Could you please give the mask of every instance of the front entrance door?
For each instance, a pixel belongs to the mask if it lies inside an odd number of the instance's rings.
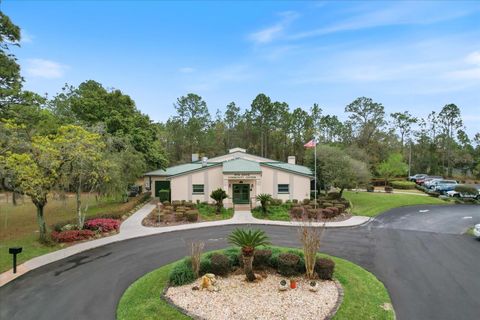
[[[249,204],[249,199],[250,185],[248,184],[233,184],[233,203],[236,204]]]

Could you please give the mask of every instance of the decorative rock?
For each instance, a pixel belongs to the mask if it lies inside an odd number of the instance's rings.
[[[313,292],[317,292],[319,290],[319,286],[317,282],[315,281],[310,281],[309,286],[309,290]]]
[[[282,280],[281,282],[280,280],[279,289],[278,287],[279,291],[286,291],[289,287],[286,280]]]

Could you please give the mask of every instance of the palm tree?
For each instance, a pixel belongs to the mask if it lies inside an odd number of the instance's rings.
[[[241,247],[242,255],[244,266],[244,270],[248,281],[254,281],[255,277],[252,266],[255,248],[258,246],[271,244],[270,243],[267,236],[263,230],[255,229],[257,230],[248,230],[236,228],[228,237],[228,242],[234,245]]]
[[[217,190],[212,191],[210,197],[216,201],[216,213],[219,214],[220,214],[223,208],[223,200],[229,197],[228,196],[226,192],[226,191],[220,188],[216,189]]]
[[[258,194],[256,198],[257,201],[260,201],[262,209],[263,214],[266,215],[267,213],[267,208],[268,202],[272,200],[272,198],[270,194]]]

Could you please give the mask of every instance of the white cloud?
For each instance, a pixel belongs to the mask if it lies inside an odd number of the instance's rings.
[[[26,59],[27,64],[25,69],[28,76],[44,78],[48,79],[61,78],[65,73],[68,68],[68,66],[50,60],[42,59],[34,58],[36,59]]]
[[[182,73],[191,73],[195,71],[195,69],[191,67],[183,67],[179,69],[179,72]]]
[[[471,53],[465,59],[467,63],[478,65],[480,66],[480,51],[476,51]]]
[[[268,43],[281,36],[285,28],[294,20],[298,17],[298,13],[291,11],[279,13],[282,17],[281,21],[280,21],[272,26],[266,28],[255,32],[249,35],[249,39],[256,43],[261,44]]]
[[[338,23],[318,28],[297,33],[287,37],[292,40],[295,40],[325,35],[338,32],[357,30],[378,27],[400,25],[419,25],[430,24],[462,17],[472,13],[473,11],[459,8],[457,9],[440,10],[428,3],[403,3],[395,3],[379,10],[369,10],[354,17],[342,20]]]
[[[459,80],[480,80],[480,51],[474,51],[467,55],[464,60],[467,66],[463,66],[457,70],[452,71],[447,73],[447,77]]]
[[[33,41],[34,36],[27,32],[26,30],[22,29],[21,32],[21,38],[20,43],[32,43]]]

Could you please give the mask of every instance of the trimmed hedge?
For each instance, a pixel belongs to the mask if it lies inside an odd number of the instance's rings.
[[[224,276],[228,274],[230,271],[231,267],[229,258],[225,255],[220,253],[215,253],[211,256],[210,260],[210,264],[211,272],[216,275]]]
[[[300,260],[300,256],[296,254],[292,253],[281,253],[278,257],[278,272],[282,275],[288,277],[293,276],[298,274],[298,265]]]
[[[315,264],[314,269],[316,273],[317,273],[320,279],[325,280],[330,280],[332,279],[335,266],[335,264],[333,260],[326,258],[317,258]]]
[[[258,249],[254,251],[254,253],[253,266],[259,268],[265,268],[269,266],[269,261],[272,255],[272,251],[267,249]]]
[[[411,181],[391,181],[389,185],[396,189],[414,189],[416,185],[416,183]]]
[[[176,286],[180,286],[185,284],[192,283],[195,279],[195,275],[192,269],[190,261],[186,259],[185,259],[175,264],[175,265],[172,269],[169,276],[169,281],[171,285]]]

